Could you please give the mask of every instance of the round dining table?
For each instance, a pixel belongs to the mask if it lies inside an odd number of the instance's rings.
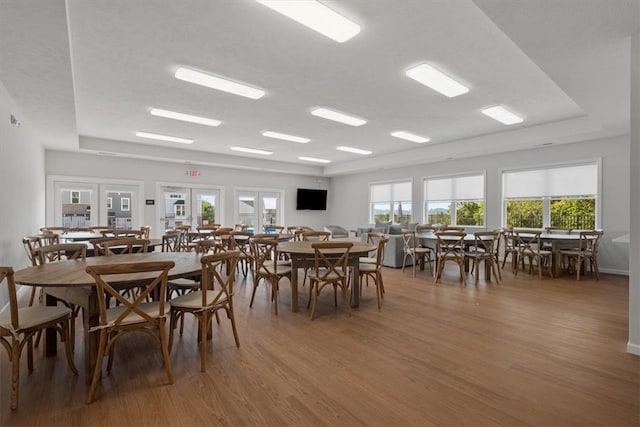
[[[59,299],[81,307],[85,310],[84,317],[84,344],[85,380],[90,381],[97,355],[98,341],[98,334],[89,334],[90,328],[99,324],[99,310],[95,282],[86,271],[87,266],[128,263],[162,261],[173,261],[176,265],[169,271],[168,278],[172,279],[193,277],[200,275],[202,266],[200,261],[201,255],[194,252],[151,252],[143,253],[93,257],[88,257],[84,260],[64,260],[26,268],[15,272],[15,282],[22,285],[37,286],[45,288],[47,305],[55,305]],[[139,273],[121,276],[117,281],[111,283],[124,289],[139,285],[141,281],[151,279],[154,273]],[[56,354],[57,341],[55,330],[48,330],[46,334],[45,354],[50,357]]]
[[[284,253],[288,254],[291,260],[292,273],[291,278],[292,295],[291,298],[291,311],[295,312],[298,311],[298,269],[303,268],[314,267],[315,257],[315,252],[311,245],[315,241],[291,241],[278,244],[277,249],[278,253]],[[359,289],[359,258],[367,255],[372,251],[376,249],[376,245],[357,240],[347,239],[336,239],[330,241],[348,241],[353,243],[353,247],[349,250],[348,265],[352,267],[353,274],[351,292],[351,306],[355,308],[359,307],[359,298],[360,294]],[[331,252],[330,248],[327,252]]]

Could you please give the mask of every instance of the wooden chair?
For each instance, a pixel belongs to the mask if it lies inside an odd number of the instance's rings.
[[[404,228],[401,230],[403,242],[403,252],[404,252],[402,264],[402,271],[405,271],[406,262],[407,258],[411,257],[412,263],[413,277],[416,277],[416,269],[418,264],[423,263],[421,264],[427,263],[432,274],[434,273],[431,265],[432,249],[428,247],[423,247],[418,245],[416,235],[416,231],[410,229]]]
[[[86,260],[86,255],[87,245],[83,243],[64,243],[62,244],[50,245],[38,247],[33,250],[34,265],[43,265],[47,263],[65,260]],[[75,349],[75,335],[76,329],[75,324],[75,320],[79,315],[81,307],[67,301],[57,299],[72,310],[73,317],[70,323],[70,344],[73,352]],[[38,333],[36,340],[36,346],[38,346],[42,333]]]
[[[465,231],[465,227],[461,226],[442,226],[438,228],[438,231],[446,231],[463,232]]]
[[[69,231],[69,227],[49,226],[45,227],[41,227],[40,230],[43,234],[47,234],[47,233],[60,235],[63,234],[67,234]]]
[[[168,272],[175,265],[173,261],[159,261],[157,262],[143,262],[120,264],[116,263],[112,264],[88,266],[85,271],[90,274],[96,282],[99,310],[100,310],[99,325],[90,329],[88,333],[99,333],[99,347],[92,380],[87,397],[87,403],[91,403],[94,399],[97,388],[101,375],[104,355],[108,354],[107,372],[112,370],[115,343],[123,335],[132,332],[144,332],[153,337],[160,346],[169,383],[173,384],[173,375],[171,367],[165,330],[165,306]],[[142,292],[132,301],[125,298],[109,283],[115,277],[142,273],[151,274],[149,282]],[[106,295],[116,299],[120,305],[111,308],[107,305]],[[157,299],[147,303],[148,297],[156,295]]]
[[[94,233],[100,233],[103,231],[107,230],[111,230],[113,228],[110,226],[91,226],[87,228]]]
[[[250,240],[252,236],[251,234],[245,231],[232,231],[230,235],[232,240],[232,248],[239,251],[238,259],[237,261],[245,278],[249,271],[253,271],[253,266],[254,262],[250,246]]]
[[[20,358],[25,345],[27,349],[28,369],[33,372],[33,336],[45,328],[56,328],[65,344],[66,359],[73,374],[77,376],[77,370],[72,355],[70,333],[70,323],[72,319],[72,311],[68,307],[58,306],[34,306],[18,308],[13,268],[9,267],[0,267],[0,284],[6,281],[9,300],[9,309],[0,313],[0,342],[7,351],[12,366],[11,373],[11,394],[10,405],[12,410],[17,409],[19,398],[19,386]]]
[[[211,232],[221,228],[221,224],[213,223],[209,223],[211,224],[205,224],[197,226],[196,229],[199,232]]]
[[[370,278],[372,279],[376,289],[376,295],[378,308],[381,309],[381,301],[384,296],[384,287],[382,277],[382,264],[384,257],[384,247],[389,240],[389,237],[381,233],[381,236],[374,236],[377,240],[377,245],[375,263],[366,262],[359,260],[360,293],[362,293],[364,280],[366,277],[366,284],[368,288]],[[373,233],[377,232],[370,232],[369,234]]]
[[[125,238],[114,238],[103,241],[101,244],[104,251],[104,255],[109,256],[123,254],[146,253],[148,252],[149,239],[140,239],[132,237],[127,237]]]
[[[474,233],[474,245],[467,249],[464,254],[465,258],[473,263],[471,270],[475,277],[475,285],[478,286],[480,271],[479,265],[483,262],[485,263],[485,268],[490,268],[498,283],[501,278],[500,268],[496,253],[496,246],[501,234],[497,231],[487,231],[485,232],[478,232]]]
[[[308,308],[311,304],[311,319],[312,321],[315,317],[319,295],[323,288],[330,284],[334,290],[334,303],[337,308],[337,287],[342,290],[343,295],[347,310],[348,315],[351,316],[351,311],[349,294],[348,289],[348,259],[350,250],[353,246],[353,242],[343,241],[322,241],[312,243],[315,257],[314,264],[314,268],[309,272],[310,286],[309,299]]]
[[[425,224],[421,225],[418,225],[414,228],[417,234],[427,233],[431,232],[434,233],[437,231],[439,231],[439,227],[429,224]]]
[[[580,280],[581,271],[585,261],[589,261],[592,273],[595,272],[596,278],[599,281],[599,271],[597,257],[599,244],[603,234],[603,231],[599,230],[595,230],[591,231],[581,231],[580,234],[578,247],[574,249],[560,250],[561,255],[569,260],[569,268],[575,268],[576,274],[576,280]]]
[[[264,225],[263,228],[264,233],[275,233],[280,234],[284,233],[285,228],[284,226],[276,225]]]
[[[460,272],[460,278],[463,282],[464,286],[466,286],[466,278],[464,262],[464,239],[467,233],[456,231],[440,231],[435,233],[437,239],[436,248],[436,269],[435,282],[438,283],[442,276],[446,262],[451,261],[458,265]]]
[[[142,230],[118,229],[109,229],[107,230],[101,230],[100,232],[104,238],[135,238],[142,239]]]
[[[328,241],[331,237],[331,233],[327,231],[307,231],[302,232],[300,236],[302,241],[323,242]],[[309,268],[304,268],[304,274],[303,279],[302,286],[305,286],[307,279]]]
[[[542,266],[547,266],[550,277],[553,277],[552,264],[552,252],[549,250],[542,249],[540,238],[541,232],[537,230],[515,230],[515,244],[519,251],[518,256],[522,263],[524,269],[524,260],[529,259],[529,272],[532,273],[534,261],[537,265],[539,279],[542,279]],[[515,268],[514,274],[517,275],[519,269]]]
[[[239,223],[234,225],[234,230],[237,231],[246,231],[252,226],[248,224]]]
[[[364,264],[362,263],[376,264],[378,259],[378,249],[379,249],[378,245],[381,239],[387,238],[388,242],[388,236],[381,232],[373,231],[367,233],[367,243],[371,244],[376,245],[375,249],[369,253],[367,257],[360,257],[359,260],[360,265]]]
[[[519,250],[516,243],[515,232],[513,228],[508,227],[503,229],[502,233],[504,245],[504,255],[502,265],[503,270],[506,263],[508,257],[511,256],[512,272],[514,272],[518,269],[519,259]]]
[[[168,230],[162,237],[162,252],[179,252],[181,249],[181,244],[182,240],[181,237],[183,233],[179,230]]]
[[[278,297],[279,283],[282,278],[287,277],[291,282],[291,266],[278,263],[277,249],[278,243],[277,239],[269,238],[252,238],[250,244],[251,251],[254,261],[254,278],[253,289],[250,304],[250,308],[252,307],[259,282],[263,279],[271,284],[271,299],[274,303],[275,307],[275,314],[278,315]]]
[[[240,251],[231,251],[222,253],[207,255],[202,257],[201,289],[170,300],[170,324],[169,351],[172,347],[174,330],[178,319],[186,313],[191,313],[198,318],[199,326],[201,371],[204,372],[206,368],[206,348],[208,329],[212,316],[220,310],[224,310],[231,323],[236,345],[240,346],[235,320],[233,305],[233,286],[235,274],[235,269],[238,263]],[[225,263],[231,266],[229,274],[223,277],[216,267],[219,263]]]
[[[34,249],[38,248],[42,246],[42,241],[40,236],[27,236],[22,239],[23,246],[30,262],[32,266],[38,265],[33,253]],[[29,302],[29,306],[32,306],[35,300],[35,297],[38,292],[39,288],[34,286],[31,291]]]
[[[149,239],[150,237],[150,233],[151,227],[149,226],[141,226],[140,229],[140,238],[145,239]]]

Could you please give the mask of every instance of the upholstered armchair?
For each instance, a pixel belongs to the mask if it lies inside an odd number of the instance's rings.
[[[326,225],[323,230],[330,232],[331,234],[331,239],[344,238],[348,238],[349,236],[349,231],[346,229],[340,226],[336,225]]]

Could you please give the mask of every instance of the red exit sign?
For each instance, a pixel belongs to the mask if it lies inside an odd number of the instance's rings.
[[[200,174],[199,170],[193,169],[189,169],[191,170],[187,170],[187,176],[192,177],[196,177],[200,176]]]

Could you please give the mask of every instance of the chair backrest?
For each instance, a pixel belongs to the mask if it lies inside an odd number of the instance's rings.
[[[373,244],[377,239],[376,258],[376,264],[377,268],[381,267],[384,260],[384,246],[389,242],[390,238],[389,236],[379,232],[371,232],[368,234],[375,233],[378,235],[376,236],[368,236],[368,242]]]
[[[14,278],[14,270],[10,267],[0,267],[0,285],[6,281],[7,285],[9,301],[9,306],[11,318],[11,329],[14,331],[18,330],[19,326],[18,310],[18,306],[16,292],[16,286]],[[1,325],[0,324],[0,329],[8,329]]]
[[[246,254],[250,254],[249,242],[252,236],[251,233],[244,231],[232,231],[230,234],[231,237],[232,249],[237,249],[241,252]]]
[[[104,237],[100,238],[97,238],[89,239],[89,243],[93,249],[93,255],[96,256],[100,256],[105,255],[105,250],[103,246],[103,242],[114,239],[112,238],[114,237]]]
[[[424,224],[422,225],[417,225],[415,228],[416,233],[420,234],[421,233],[425,233],[438,231],[439,229],[438,227],[430,224]]]
[[[411,229],[406,228],[402,228],[401,233],[403,241],[403,250],[406,252],[410,252],[415,250],[417,243],[416,235],[416,231]]]
[[[571,234],[572,230],[571,228],[555,227],[545,227],[545,229],[546,233],[551,234]]]
[[[76,259],[86,259],[86,255],[87,245],[84,243],[63,243],[65,244],[49,245],[40,247],[33,249],[33,254],[36,265],[42,265],[46,263],[67,259],[67,260]]]
[[[219,252],[220,242],[216,240],[212,239],[204,239],[198,241],[196,247],[196,252],[202,254],[215,253]]]
[[[49,227],[41,227],[39,230],[45,234],[49,233],[52,234],[65,234],[69,232],[69,227],[64,227],[53,226]]]
[[[517,229],[519,230],[514,230],[515,244],[524,255],[528,255],[539,254],[541,249],[540,239],[541,231],[537,230]]]
[[[467,233],[458,231],[440,231],[435,233],[437,239],[436,248],[437,256],[442,258],[457,259],[461,258],[463,255],[462,248],[464,248],[464,239]]]
[[[183,232],[180,230],[171,230],[166,232],[162,237],[162,252],[177,252],[181,250],[182,236]]]
[[[464,232],[465,230],[465,228],[461,226],[441,226],[439,229],[439,231],[449,231]]]
[[[262,275],[267,275],[270,273],[277,274],[278,265],[277,260],[277,249],[278,243],[277,239],[269,238],[254,238],[251,239],[250,244],[251,254],[253,258],[255,267],[254,270],[255,274]]]
[[[276,225],[267,225],[263,226],[264,233],[279,233],[279,234],[283,233],[285,228],[284,226]]]
[[[583,253],[589,254],[596,255],[598,251],[599,244],[603,234],[603,231],[599,230],[591,230],[587,231],[581,231],[580,236],[579,251]]]
[[[189,224],[184,224],[173,227],[177,230],[180,230],[186,232],[190,231],[191,229],[191,225]]]
[[[344,280],[348,273],[348,259],[350,250],[353,246],[353,242],[343,241],[321,241],[310,244],[314,250],[315,258],[315,272],[319,280],[324,281],[331,281]]]
[[[105,230],[100,231],[103,237],[118,238],[124,238],[128,237],[133,238],[141,238],[142,233],[141,230],[121,229],[109,229]]]
[[[149,226],[141,226],[140,229],[140,238],[147,239],[149,239],[150,235],[150,231],[151,227]]]
[[[247,231],[248,228],[250,228],[250,225],[248,224],[239,223],[234,225],[234,230],[237,231]]]
[[[110,256],[113,255],[126,254],[141,253],[145,253],[148,251],[149,239],[139,239],[131,237],[125,238],[115,238],[106,240],[101,244],[104,250],[104,255]]]
[[[302,239],[304,241],[327,241],[330,239],[331,233],[327,231],[305,231],[301,233]]]
[[[99,233],[104,230],[109,230],[113,228],[109,226],[91,226],[87,228],[95,233]]]
[[[42,246],[41,240],[39,236],[27,236],[22,239],[23,246],[30,262],[32,266],[37,265],[33,252],[34,249]]]
[[[500,231],[484,231],[480,232],[474,232],[474,247],[476,253],[483,253],[487,255],[496,256],[496,247],[499,241]]]
[[[221,226],[221,224],[211,223],[209,224],[205,224],[197,226],[196,229],[198,232],[205,231],[214,231],[220,228]]]
[[[231,302],[233,294],[233,287],[237,263],[240,251],[231,251],[227,252],[201,256],[202,271],[201,278],[202,299],[201,303],[203,307],[208,305],[211,306],[217,305],[218,301],[223,301],[227,300]],[[217,267],[221,263],[225,263],[230,266],[227,274],[223,275]],[[213,300],[208,299],[206,290],[215,289],[219,291]]]
[[[87,266],[86,271],[92,276],[96,283],[98,302],[100,313],[100,326],[118,327],[132,312],[140,318],[140,323],[153,323],[157,318],[165,315],[164,305],[166,300],[166,293],[168,272],[176,264],[172,261],[153,261],[155,262],[118,263],[102,265]],[[121,279],[123,275],[141,277],[145,277],[149,282],[139,294],[133,299],[128,299],[119,292],[119,286],[114,287],[111,283],[116,280]],[[114,298],[122,307],[122,312],[114,319],[107,319],[107,297]],[[157,301],[158,313],[150,313],[139,306],[152,297]]]

